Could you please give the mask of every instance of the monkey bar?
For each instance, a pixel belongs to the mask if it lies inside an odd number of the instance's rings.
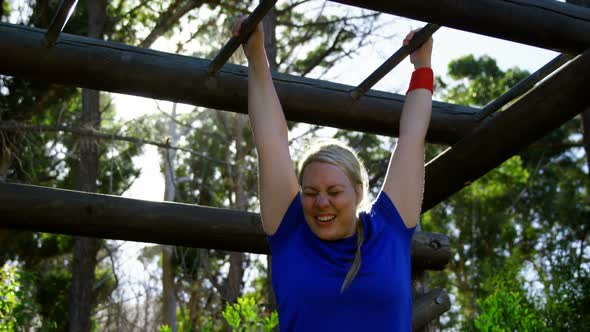
[[[417,32],[408,44],[403,46],[387,60],[350,93],[353,99],[357,100],[375,85],[380,80],[392,70],[408,56],[417,49],[432,36],[433,33],[441,27],[434,24],[428,24]]]
[[[55,43],[68,20],[76,5],[77,0],[61,0],[59,7],[51,22],[44,39],[43,44],[46,47],[52,47]]]

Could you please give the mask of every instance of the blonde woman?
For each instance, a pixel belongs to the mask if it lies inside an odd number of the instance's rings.
[[[360,210],[362,203],[367,197],[367,177],[361,162],[350,148],[336,142],[323,142],[311,147],[300,163],[299,176],[296,175],[289,152],[287,124],[273,84],[263,43],[263,27],[259,24],[243,48],[249,64],[248,109],[259,160],[259,186],[262,223],[270,244],[273,264],[272,277],[277,298],[281,331],[410,331],[412,324],[412,303],[410,250],[411,238],[420,214],[423,193],[425,137],[431,115],[433,76],[430,66],[432,40],[428,41],[410,56],[415,68],[402,113],[398,143],[392,155],[382,190],[365,212]],[[233,34],[238,35],[243,18],[235,24]],[[404,44],[413,38],[413,31],[405,39]]]

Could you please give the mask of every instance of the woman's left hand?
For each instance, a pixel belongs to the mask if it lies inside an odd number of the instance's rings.
[[[420,47],[410,55],[410,60],[412,64],[413,63],[415,68],[427,67],[431,67],[431,58],[433,43],[432,37],[428,37],[430,38]],[[416,33],[419,29],[411,31],[404,39],[403,44],[404,46],[408,44],[413,38]]]

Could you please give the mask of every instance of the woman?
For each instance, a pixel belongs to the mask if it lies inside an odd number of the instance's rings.
[[[391,158],[382,190],[375,201],[365,213],[359,210],[367,194],[367,178],[361,163],[350,148],[335,142],[326,142],[312,146],[300,164],[299,178],[295,173],[289,152],[287,124],[273,84],[263,43],[263,27],[259,24],[243,48],[249,63],[248,109],[259,160],[259,180],[261,215],[264,230],[268,236],[273,258],[272,278],[279,306],[280,331],[410,331],[412,324],[412,307],[410,245],[412,236],[420,214],[424,179],[424,145],[431,112],[433,78],[430,62],[432,47],[431,39],[410,56],[415,68],[402,112],[398,143]],[[243,18],[234,25],[234,35],[238,35]],[[403,42],[410,42],[415,32],[411,32]]]

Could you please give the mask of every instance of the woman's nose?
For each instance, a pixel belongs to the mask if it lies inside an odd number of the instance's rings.
[[[316,198],[315,202],[316,206],[321,207],[329,206],[329,200],[327,196],[328,195],[321,194],[321,193],[317,195]]]

